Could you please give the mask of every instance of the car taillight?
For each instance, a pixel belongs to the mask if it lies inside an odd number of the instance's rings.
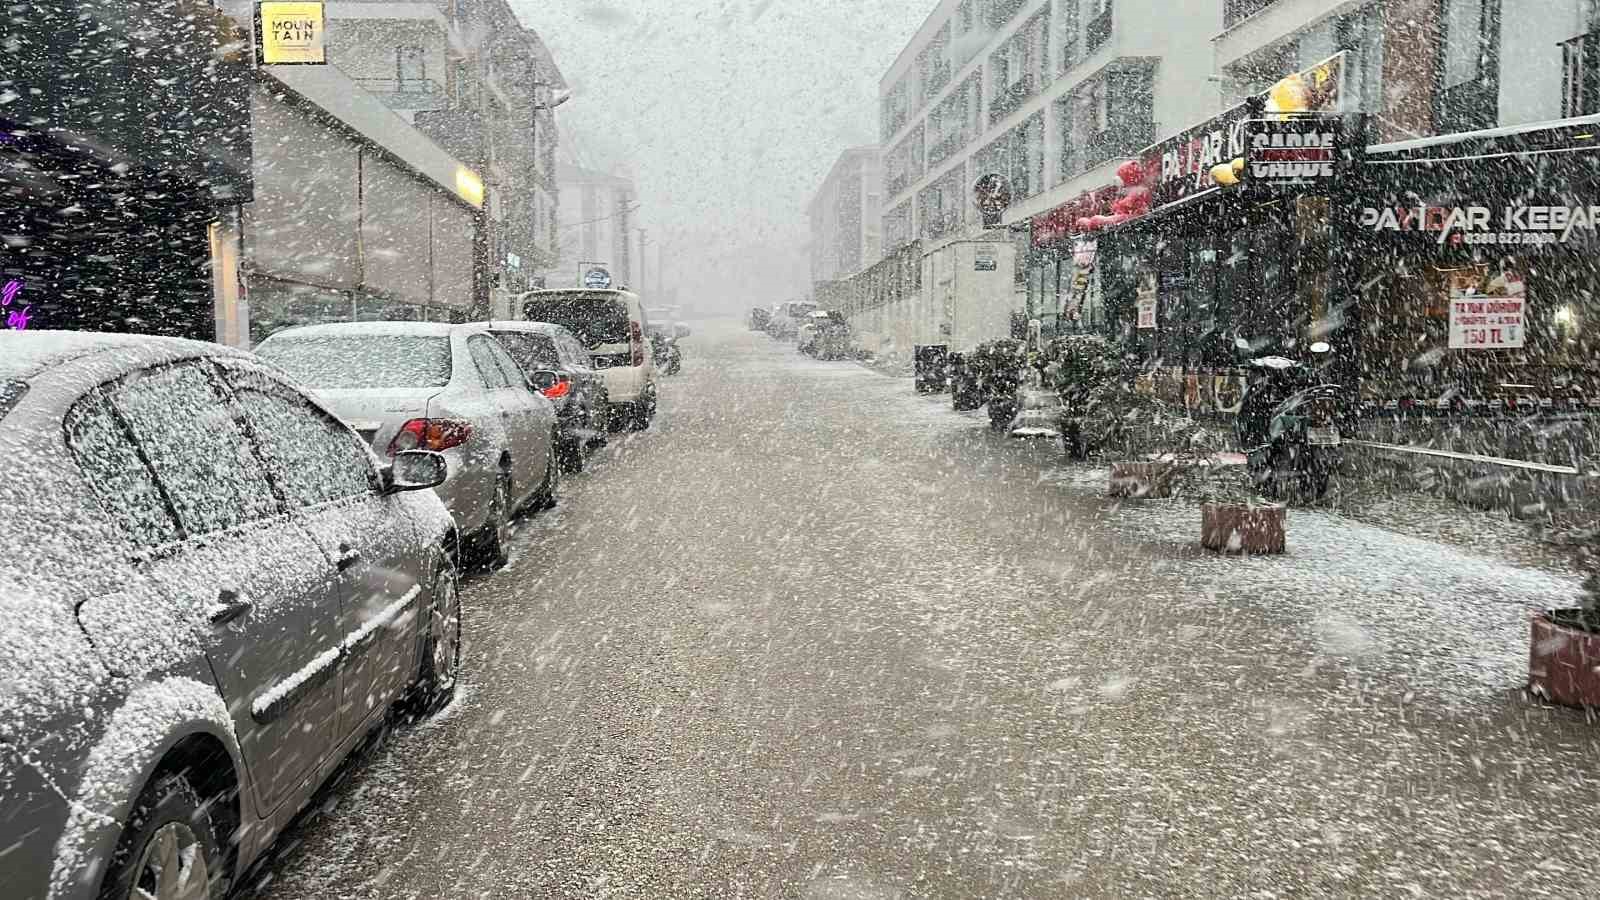
[[[642,329],[638,321],[630,321],[629,326],[631,349],[632,355],[631,362],[632,366],[643,366],[645,362],[645,352]]]
[[[541,391],[544,396],[550,399],[558,399],[569,394],[571,389],[571,383],[569,379],[562,378],[555,384]]]
[[[391,456],[399,452],[413,450],[441,451],[461,445],[470,438],[472,431],[471,423],[462,420],[418,418],[407,421],[391,441],[388,451]]]

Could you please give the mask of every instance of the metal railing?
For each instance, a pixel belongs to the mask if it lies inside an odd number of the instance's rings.
[[[1600,33],[1591,32],[1560,43],[1563,62],[1562,97],[1562,117],[1572,117],[1600,113]]]

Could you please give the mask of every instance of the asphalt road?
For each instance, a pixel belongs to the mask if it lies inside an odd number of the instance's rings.
[[[459,699],[435,720],[401,727],[362,756],[290,834],[248,892],[253,898],[782,897],[812,898],[1031,897],[1595,896],[1600,893],[1600,732],[1579,713],[1536,705],[1523,696],[1528,606],[1570,595],[1574,580],[1318,512],[1291,514],[1289,556],[1265,561],[1216,558],[1197,550],[1198,513],[1183,503],[1115,504],[1104,499],[1104,470],[1064,466],[1048,447],[1010,442],[937,400],[849,364],[802,361],[791,348],[725,324],[689,339],[684,374],[666,382],[659,427],[608,447],[587,474],[568,480],[560,508],[523,525],[512,565],[467,587],[468,669]]]

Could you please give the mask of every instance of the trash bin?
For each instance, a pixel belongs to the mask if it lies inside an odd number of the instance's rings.
[[[914,345],[914,370],[915,390],[919,393],[939,393],[945,391],[947,384],[947,365],[948,345]]]

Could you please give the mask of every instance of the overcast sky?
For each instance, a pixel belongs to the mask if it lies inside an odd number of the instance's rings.
[[[642,224],[663,243],[667,283],[730,310],[771,303],[807,292],[806,204],[841,149],[876,142],[876,84],[938,0],[579,0],[509,0],[524,21],[546,40],[575,95],[558,113],[561,124],[593,166],[625,165],[632,171],[640,191]]]

